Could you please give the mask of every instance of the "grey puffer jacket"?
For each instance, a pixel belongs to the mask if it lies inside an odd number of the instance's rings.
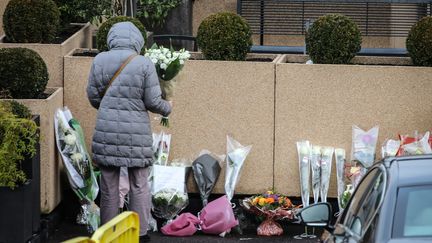
[[[133,53],[139,53],[144,44],[143,36],[137,28],[130,22],[122,22],[113,25],[108,34],[108,41],[109,51],[98,54],[95,58],[90,72],[87,90],[88,98],[92,106],[98,109],[96,126],[92,144],[93,157],[96,163],[107,166],[128,167],[145,167],[151,165],[153,161],[152,142],[152,134],[148,111],[166,116],[171,112],[171,106],[161,98],[161,91],[156,71],[153,63],[147,57],[137,56],[131,60],[117,77],[102,98],[100,94],[107,86],[114,74],[126,59]]]

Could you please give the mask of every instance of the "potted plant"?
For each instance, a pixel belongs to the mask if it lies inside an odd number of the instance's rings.
[[[68,25],[68,29],[60,26],[60,12],[56,4],[51,0],[11,0],[6,7],[3,17],[3,24],[5,36],[0,37],[0,48],[20,47],[24,47],[32,49],[38,52],[46,62],[51,75],[48,86],[53,87],[63,87],[63,62],[62,58],[72,49],[80,47],[91,47],[90,24],[84,24]]]
[[[63,88],[46,88],[49,77],[46,64],[37,52],[30,49],[22,48],[2,48],[0,52],[0,86],[2,89],[1,94],[3,99],[14,100],[25,105],[30,109],[32,113],[40,116],[41,152],[41,179],[40,208],[42,213],[49,213],[60,203],[60,158],[55,148],[54,129],[54,114],[57,109],[63,107]]]
[[[39,192],[39,165],[38,136],[37,117],[32,117],[28,108],[14,101],[0,101],[0,199],[1,197],[0,206],[0,240],[2,242],[26,242],[31,238],[33,234],[39,230],[40,221]]]
[[[429,96],[432,91],[432,68],[428,67],[415,66],[409,57],[393,57],[355,56],[360,47],[361,38],[357,27],[348,17],[337,15],[328,15],[319,18],[313,23],[306,36],[308,55],[285,55],[276,63],[275,84],[275,106],[275,187],[280,188],[283,193],[295,196],[300,196],[300,189],[298,185],[299,177],[296,146],[290,146],[305,138],[316,144],[329,145],[351,151],[352,141],[352,124],[365,128],[380,125],[379,144],[396,135],[429,130],[432,119],[428,114],[430,114]],[[407,41],[407,48],[414,63],[418,65],[426,65],[431,58],[432,43],[430,39],[431,28],[430,17],[421,21],[413,27]],[[335,179],[329,190],[330,197],[337,197]],[[310,58],[314,64],[304,64]]]

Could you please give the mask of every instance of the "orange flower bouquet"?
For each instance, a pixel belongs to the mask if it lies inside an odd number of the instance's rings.
[[[257,230],[257,234],[264,236],[281,235],[283,232],[282,226],[275,221],[280,220],[286,219],[290,220],[294,219],[294,214],[293,210],[296,208],[288,197],[280,194],[273,191],[268,191],[265,193],[246,198],[241,201],[242,207],[248,211],[258,216],[264,216],[266,219],[258,226]]]

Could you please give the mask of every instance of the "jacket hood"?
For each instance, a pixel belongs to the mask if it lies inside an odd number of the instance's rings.
[[[115,49],[130,49],[140,53],[140,52],[144,45],[144,39],[141,33],[137,27],[133,23],[129,22],[120,22],[113,25],[110,30],[108,34],[107,39],[108,46],[110,50]]]

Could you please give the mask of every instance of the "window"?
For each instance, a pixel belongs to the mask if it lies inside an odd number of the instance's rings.
[[[393,238],[420,237],[432,237],[432,185],[426,185],[428,186],[405,187],[399,189],[396,208],[394,225],[393,226]]]
[[[355,234],[361,238],[364,234],[367,229],[368,230],[370,225],[378,211],[382,203],[382,200],[385,192],[386,182],[386,177],[385,169],[378,167],[371,170],[365,177],[359,185],[350,202],[346,210],[342,223]]]

